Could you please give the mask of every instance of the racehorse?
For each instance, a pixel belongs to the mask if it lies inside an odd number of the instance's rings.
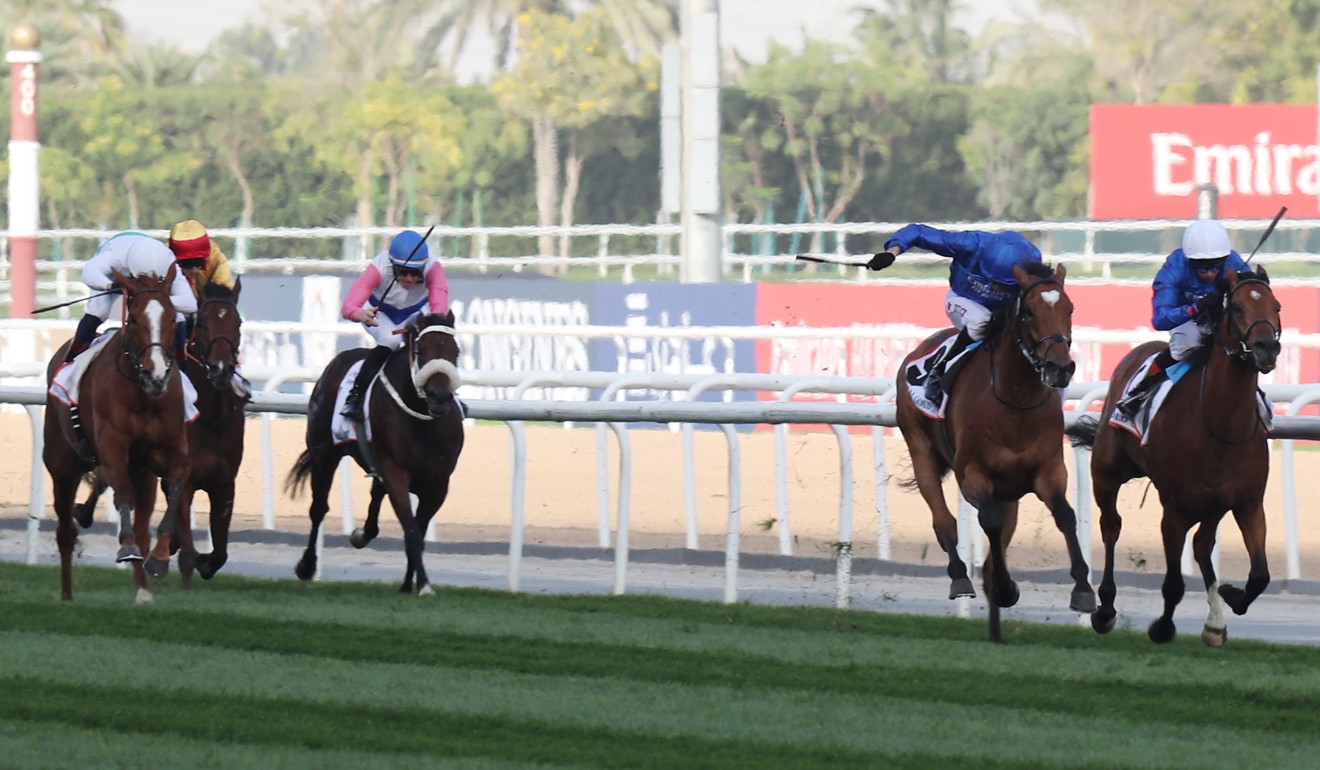
[[[1238,615],[1244,614],[1270,581],[1265,550],[1266,524],[1263,501],[1269,470],[1267,430],[1258,411],[1257,375],[1274,370],[1280,350],[1280,309],[1263,267],[1253,271],[1227,273],[1221,304],[1210,312],[1216,331],[1203,359],[1174,384],[1148,426],[1145,446],[1130,432],[1108,424],[1126,382],[1151,355],[1167,346],[1164,342],[1147,342],[1125,355],[1114,372],[1099,423],[1088,421],[1077,435],[1079,443],[1094,445],[1090,469],[1105,550],[1104,572],[1099,591],[1100,606],[1092,616],[1093,629],[1107,634],[1115,625],[1114,550],[1123,524],[1116,503],[1121,484],[1146,475],[1158,491],[1163,509],[1161,528],[1167,572],[1162,585],[1163,614],[1150,625],[1147,636],[1156,643],[1172,642],[1177,630],[1171,616],[1186,591],[1179,560],[1188,534],[1194,526],[1193,551],[1204,580],[1209,608],[1201,638],[1210,646],[1221,646],[1228,640],[1221,599]],[[1212,560],[1218,525],[1229,509],[1240,528],[1249,558],[1249,572],[1245,588],[1219,583]]]
[[[227,560],[227,543],[232,514],[236,478],[242,458],[245,427],[245,401],[234,392],[232,383],[239,356],[242,322],[236,306],[241,286],[241,278],[232,289],[217,283],[203,284],[194,328],[188,342],[182,368],[197,393],[198,418],[188,424],[188,442],[191,459],[191,471],[181,491],[177,545],[182,587],[190,588],[193,569],[203,578],[211,579]],[[191,522],[192,501],[197,490],[206,491],[210,504],[211,553],[198,555],[194,543]],[[75,519],[85,528],[92,524],[96,504],[106,485],[103,477],[98,473],[93,475],[91,492],[87,500],[74,508]]]
[[[946,502],[941,481],[952,470],[964,498],[977,509],[979,522],[990,543],[983,576],[989,607],[990,639],[1002,641],[998,608],[1014,606],[1020,593],[1010,575],[1004,555],[1017,525],[1019,500],[1030,491],[1047,505],[1067,544],[1073,588],[1069,606],[1080,613],[1094,610],[1095,598],[1077,536],[1074,510],[1066,499],[1067,473],[1064,462],[1063,422],[1061,392],[1076,370],[1070,352],[1072,304],[1063,287],[1067,268],[1027,262],[1013,269],[1020,289],[1015,300],[999,308],[991,318],[983,344],[969,353],[949,392],[943,420],[931,418],[919,410],[906,387],[897,389],[897,422],[909,450],[915,478],[904,485],[917,488],[931,510],[936,538],[949,560],[950,598],[976,595],[965,564],[958,554],[958,525]],[[910,362],[928,353],[956,331],[950,328],[932,335],[904,359],[899,371],[905,372]]]
[[[423,565],[424,535],[429,524],[447,497],[450,480],[464,443],[463,413],[453,393],[460,383],[457,363],[459,352],[451,315],[426,315],[402,330],[406,343],[388,358],[369,395],[367,424],[357,424],[357,440],[336,444],[332,432],[337,394],[348,370],[366,355],[366,349],[347,350],[333,358],[317,382],[309,399],[306,450],[299,456],[287,479],[290,494],[310,480],[312,499],[309,511],[312,526],[307,547],[294,573],[302,580],[312,580],[317,566],[316,542],[318,531],[329,508],[328,498],[335,471],[343,455],[351,456],[373,476],[367,524],[352,533],[351,542],[357,548],[365,547],[378,533],[377,518],[383,497],[388,496],[404,533],[407,566],[400,592],[411,593],[415,582],[418,595],[434,594]],[[410,492],[419,498],[415,514],[411,506]],[[369,443],[362,435],[368,429]]]
[[[113,280],[124,292],[125,323],[102,346],[81,377],[76,421],[69,405],[49,394],[45,411],[43,461],[52,479],[60,556],[62,599],[72,600],[71,561],[77,534],[74,519],[75,496],[81,478],[96,467],[113,492],[114,504],[120,520],[118,562],[132,562],[138,604],[153,601],[146,576],[163,577],[168,571],[171,541],[175,531],[182,487],[190,469],[182,387],[173,354],[175,310],[168,293],[177,269],[173,264],[164,278],[130,276],[114,271]],[[144,561],[143,554],[150,545],[150,519],[155,503],[157,478],[163,479],[167,500],[166,513],[157,530],[158,540]],[[48,387],[63,364],[69,343],[64,343],[47,366]]]

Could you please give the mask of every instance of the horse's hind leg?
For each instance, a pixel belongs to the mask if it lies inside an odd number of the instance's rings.
[[[227,563],[227,546],[232,517],[235,493],[235,482],[231,479],[207,490],[210,507],[209,528],[211,543],[211,552],[198,555],[196,566],[198,574],[205,580],[209,580]]]
[[[186,590],[192,588],[192,576],[198,560],[198,554],[193,535],[193,526],[192,505],[196,490],[190,480],[180,491],[178,505],[179,511],[176,529],[176,536],[173,542],[176,548],[181,587]]]
[[[939,545],[948,557],[948,575],[951,580],[949,598],[974,597],[975,591],[966,565],[958,554],[958,522],[948,508],[942,484],[943,469],[930,439],[919,427],[903,430],[903,435],[908,446],[917,488],[931,511],[933,528]]]
[[[1258,497],[1256,501],[1244,509],[1235,508],[1233,512],[1236,521],[1242,533],[1249,559],[1249,573],[1247,582],[1244,590],[1231,585],[1220,585],[1219,594],[1237,615],[1244,615],[1251,603],[1263,592],[1270,582],[1270,577],[1265,549],[1266,531],[1266,519],[1262,501]]]
[[[1162,615],[1153,622],[1148,629],[1148,637],[1155,643],[1167,643],[1172,641],[1176,634],[1176,626],[1173,620],[1174,610],[1185,594],[1185,582],[1180,569],[1181,554],[1190,526],[1181,512],[1166,507],[1161,522],[1161,529],[1166,565],[1166,575],[1162,585],[1162,594],[1164,602]]]
[[[1217,521],[1204,521],[1199,525],[1193,538],[1193,554],[1202,574],[1207,596],[1208,610],[1201,637],[1208,646],[1221,647],[1226,643],[1227,635],[1223,611],[1223,602],[1217,590],[1218,581],[1213,562],[1213,550],[1215,545],[1218,523]]]
[[[163,577],[168,573],[170,556],[174,553],[173,543],[179,527],[180,507],[183,487],[188,481],[191,468],[191,461],[185,444],[172,447],[168,450],[162,450],[157,458],[156,467],[163,468],[162,486],[166,495],[166,510],[157,528],[157,541],[143,566],[153,577]],[[155,492],[152,488],[153,501]]]
[[[364,527],[354,529],[350,536],[350,543],[356,548],[363,548],[379,535],[379,515],[385,495],[385,487],[378,477],[373,479],[370,491],[370,496],[367,516]]]
[[[316,549],[318,533],[329,507],[328,498],[334,475],[341,457],[336,453],[322,454],[311,457],[312,468],[310,476],[310,484],[312,496],[309,512],[311,527],[307,546],[295,569],[296,576],[301,580],[308,581],[316,575],[318,558]]]
[[[72,577],[71,568],[73,552],[77,539],[77,533],[72,512],[81,475],[75,472],[58,476],[52,473],[53,489],[53,504],[57,519],[56,538],[60,556],[61,572],[61,596],[64,601],[72,601]]]
[[[156,500],[156,476],[146,471],[138,471],[133,478],[135,497],[132,522],[134,535],[137,546],[145,554],[150,547],[150,525]],[[151,603],[153,599],[147,575],[159,578],[167,575],[169,562],[167,552],[162,560],[151,554],[147,559],[134,562],[133,569],[136,592],[135,600],[137,604]]]
[[[87,499],[82,503],[78,503],[73,506],[72,513],[74,518],[82,529],[90,528],[94,522],[96,505],[107,487],[104,477],[98,472],[93,472],[88,478],[90,489]]]

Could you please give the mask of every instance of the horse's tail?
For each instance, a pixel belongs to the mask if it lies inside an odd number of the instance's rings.
[[[1065,428],[1065,434],[1070,437],[1071,444],[1075,447],[1093,447],[1100,427],[1098,419],[1090,415],[1082,415],[1069,426]]]
[[[307,484],[311,474],[313,465],[311,448],[308,448],[301,453],[287,477],[285,485],[286,493],[295,498],[301,488]]]

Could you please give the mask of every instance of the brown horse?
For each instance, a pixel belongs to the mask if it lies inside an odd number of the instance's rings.
[[[146,574],[161,577],[167,574],[172,536],[176,526],[182,486],[191,468],[184,424],[183,389],[174,359],[174,307],[168,294],[177,268],[172,265],[164,278],[130,276],[115,272],[112,279],[124,290],[125,322],[108,340],[82,375],[78,405],[80,428],[69,406],[49,395],[45,414],[43,460],[52,479],[61,565],[62,599],[72,600],[71,561],[77,534],[73,510],[79,481],[96,467],[112,490],[120,521],[118,562],[132,562],[138,603],[152,601]],[[143,562],[143,554],[150,545],[150,519],[155,503],[157,478],[163,479],[167,498],[167,511],[159,526],[157,543]],[[65,359],[66,342],[47,365],[48,387]]]
[[[1201,638],[1211,646],[1222,646],[1228,638],[1220,599],[1241,616],[1270,581],[1265,550],[1266,526],[1263,500],[1269,469],[1267,431],[1259,416],[1256,392],[1258,374],[1273,371],[1280,351],[1280,308],[1262,267],[1253,272],[1228,272],[1222,306],[1214,310],[1215,333],[1206,357],[1175,384],[1151,422],[1145,447],[1129,432],[1108,424],[1115,402],[1139,366],[1167,343],[1150,341],[1125,355],[1113,374],[1100,422],[1079,435],[1080,443],[1094,443],[1091,472],[1105,550],[1105,567],[1099,591],[1101,605],[1091,618],[1097,632],[1108,633],[1115,625],[1114,549],[1123,524],[1116,503],[1121,484],[1146,475],[1158,491],[1163,508],[1161,527],[1167,571],[1162,587],[1164,612],[1147,630],[1152,642],[1170,643],[1177,632],[1172,616],[1186,589],[1179,564],[1188,533],[1194,526],[1193,551],[1205,584],[1209,609]],[[1230,509],[1242,533],[1251,564],[1245,589],[1218,582],[1212,559],[1218,524]]]
[[[182,587],[190,588],[193,569],[204,579],[211,579],[227,560],[227,544],[233,506],[236,478],[242,458],[245,427],[245,401],[234,392],[232,383],[238,360],[241,335],[241,318],[236,307],[241,286],[241,278],[232,289],[212,282],[202,287],[195,325],[187,346],[183,369],[197,393],[198,418],[188,424],[188,441],[191,458],[191,472],[181,491],[179,521],[176,540]],[[191,521],[192,503],[197,490],[208,492],[212,552],[198,555],[194,544]],[[96,503],[107,486],[100,472],[91,475],[92,488],[86,501],[75,506],[73,516],[84,529],[92,525]]]
[[[309,513],[312,524],[308,545],[294,572],[301,580],[310,580],[316,574],[316,536],[329,507],[328,498],[335,471],[342,457],[348,454],[374,477],[366,527],[354,531],[351,539],[354,547],[362,548],[378,534],[377,518],[383,497],[388,495],[404,533],[407,568],[400,591],[411,594],[415,582],[419,596],[433,593],[423,565],[424,535],[428,525],[447,497],[450,479],[464,444],[463,413],[453,394],[459,383],[457,364],[459,352],[451,314],[422,316],[404,331],[406,343],[387,360],[371,392],[368,416],[372,440],[366,443],[359,424],[357,441],[335,444],[331,429],[338,389],[347,371],[367,353],[363,348],[337,354],[317,382],[309,399],[306,448],[287,477],[291,494],[310,479],[312,498]],[[418,496],[418,507],[414,515],[409,494]]]
[[[1077,612],[1092,612],[1096,602],[1077,536],[1074,510],[1066,499],[1067,477],[1064,455],[1061,389],[1067,386],[1076,367],[1070,354],[1072,305],[1064,289],[1065,267],[1055,271],[1042,263],[1026,263],[1013,269],[1020,288],[1016,298],[993,315],[983,344],[969,353],[948,395],[944,421],[933,419],[920,412],[905,386],[897,390],[897,422],[909,449],[915,479],[906,484],[917,488],[932,511],[935,537],[949,558],[950,598],[976,595],[965,564],[958,555],[958,522],[947,506],[941,482],[951,469],[964,498],[977,509],[979,522],[990,543],[983,576],[988,601],[991,640],[1001,641],[998,608],[1014,606],[1020,593],[1011,577],[1004,556],[1017,524],[1019,500],[1031,491],[1048,506],[1066,541],[1074,585],[1069,606]],[[955,332],[947,328],[924,341],[903,363],[900,372],[905,371],[909,362],[927,353]]]

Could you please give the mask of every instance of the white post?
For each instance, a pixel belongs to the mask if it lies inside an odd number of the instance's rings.
[[[720,187],[720,49],[718,0],[682,0],[682,96],[682,228],[682,281],[687,282],[717,282],[722,278],[722,195]]]

